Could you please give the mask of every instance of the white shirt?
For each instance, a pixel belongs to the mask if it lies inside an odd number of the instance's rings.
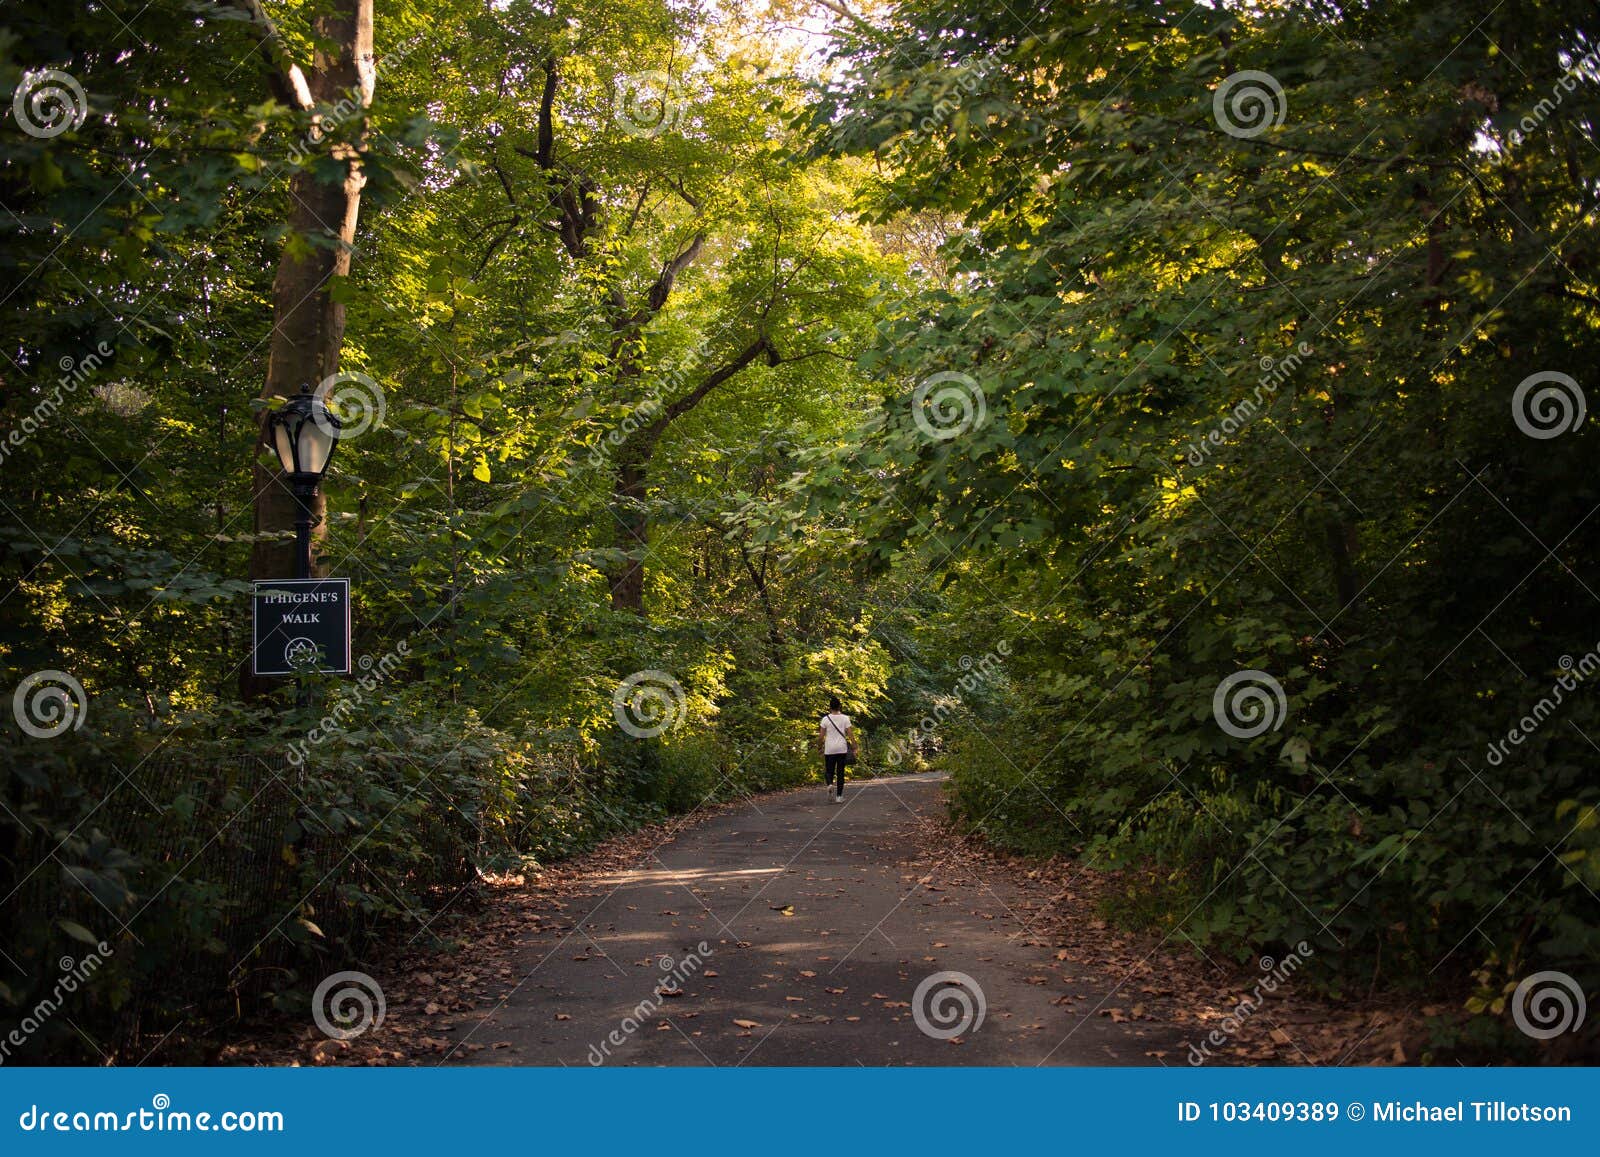
[[[832,713],[823,717],[821,726],[824,737],[824,754],[841,754],[848,751],[847,736],[851,727],[850,716],[842,713]]]

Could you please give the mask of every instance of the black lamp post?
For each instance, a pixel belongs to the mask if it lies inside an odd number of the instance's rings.
[[[270,415],[270,425],[274,447],[297,503],[296,528],[296,579],[311,578],[310,534],[312,526],[312,501],[340,438],[341,422],[321,398],[314,395],[309,385],[302,385],[300,393]]]

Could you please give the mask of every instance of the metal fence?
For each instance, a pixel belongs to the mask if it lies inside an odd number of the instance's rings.
[[[435,807],[428,810],[419,842],[459,850],[424,860],[413,869],[381,881],[360,854],[361,833],[335,833],[321,825],[306,799],[306,773],[281,757],[243,755],[203,764],[175,754],[153,758],[127,772],[108,764],[82,768],[75,788],[83,814],[64,842],[58,833],[31,831],[16,852],[28,872],[0,912],[13,938],[22,922],[59,927],[69,921],[116,945],[113,969],[126,979],[112,1015],[86,1015],[71,1027],[102,1053],[112,1054],[146,1033],[164,1031],[184,1016],[211,1016],[243,1007],[322,963],[332,968],[362,951],[374,926],[369,897],[386,894],[398,905],[397,886],[412,896],[429,897],[471,880],[473,848]],[[16,967],[33,978],[10,983],[15,992],[45,991],[66,960],[25,958]],[[96,980],[97,1009],[105,1013],[104,983]],[[48,1051],[49,1033],[38,1043]]]

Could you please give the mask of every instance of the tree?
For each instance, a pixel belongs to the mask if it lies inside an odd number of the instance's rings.
[[[931,545],[968,615],[996,617],[1020,634],[1010,714],[962,735],[957,795],[970,822],[1025,847],[1084,845],[1102,862],[1163,866],[1149,899],[1186,934],[1234,950],[1299,936],[1336,936],[1347,975],[1448,973],[1492,993],[1536,960],[1595,979],[1596,929],[1563,900],[1595,885],[1589,700],[1566,702],[1569,724],[1522,737],[1517,767],[1495,750],[1600,631],[1587,560],[1597,547],[1582,395],[1596,331],[1597,38],[1592,9],[1568,3],[1491,14],[1464,40],[1457,8],[1429,1],[1360,8],[1086,3],[1036,18],[909,0],[878,31],[853,29],[840,54],[845,77],[815,111],[827,147],[874,154],[888,174],[878,212],[959,211],[967,229],[949,248],[959,280],[894,329],[872,361],[891,385],[852,471],[817,479],[877,496],[873,535],[886,561],[908,540]],[[1215,704],[1236,674],[1267,674],[1284,695],[1268,729],[1248,735],[1219,726]],[[1479,796],[1523,833],[1488,851]],[[941,408],[927,392],[938,374],[960,375]]]
[[[283,38],[257,0],[237,0],[248,15],[271,69],[272,95],[309,116],[308,140],[317,159],[295,172],[288,187],[292,208],[272,290],[272,326],[265,381],[259,396],[264,403],[253,490],[255,543],[249,568],[252,578],[279,577],[294,573],[293,529],[299,507],[273,452],[268,420],[272,406],[308,387],[316,389],[338,372],[345,331],[345,306],[337,290],[349,275],[363,188],[364,116],[374,97],[373,0],[332,0],[315,12],[311,29],[314,47],[309,73],[291,60]],[[319,534],[325,521],[326,499],[319,493],[313,501],[312,515]]]

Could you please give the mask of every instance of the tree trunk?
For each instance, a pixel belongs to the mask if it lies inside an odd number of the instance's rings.
[[[620,448],[610,510],[618,524],[617,547],[636,556],[619,562],[610,577],[613,609],[644,614],[644,568],[648,537],[648,514],[644,504],[646,476],[650,460],[661,436],[671,423],[700,404],[711,392],[763,356],[770,366],[782,363],[764,333],[712,372],[697,387],[663,407],[656,417]]]
[[[298,172],[291,180],[290,238],[280,257],[273,287],[273,323],[262,399],[291,397],[307,384],[314,390],[338,369],[345,325],[345,308],[330,295],[330,279],[348,275],[364,179],[358,150],[337,145],[332,154],[344,164],[344,178],[337,182],[320,181],[309,171]],[[373,93],[373,0],[334,0],[315,21],[317,48],[307,83],[312,103],[322,106],[353,98],[367,108]],[[253,477],[254,531],[273,538],[254,542],[250,564],[251,578],[287,577],[294,573],[296,502],[277,461],[264,411]],[[320,492],[313,502],[314,541],[324,537],[325,501]],[[268,684],[245,673],[242,680],[246,695],[259,694]]]
[[[645,554],[648,544],[648,518],[644,505],[647,466],[649,447],[635,450],[619,461],[614,483],[612,509],[617,521],[616,546],[630,556],[618,562],[611,578],[611,599],[613,609],[639,615],[644,613]]]

